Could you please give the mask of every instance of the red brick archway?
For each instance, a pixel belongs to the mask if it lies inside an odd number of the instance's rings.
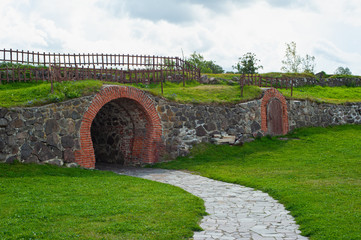
[[[264,133],[268,133],[267,113],[267,109],[268,105],[271,100],[276,99],[281,102],[282,108],[282,134],[287,134],[289,130],[288,116],[287,103],[285,98],[279,91],[274,88],[270,88],[272,89],[267,90],[264,95],[262,99],[261,106],[261,128]]]
[[[141,146],[143,150],[142,157],[142,163],[153,163],[158,160],[159,150],[161,143],[162,128],[160,119],[152,100],[142,91],[133,87],[119,86],[106,86],[98,93],[97,93],[88,109],[83,116],[80,131],[80,150],[75,152],[75,160],[80,166],[88,168],[95,168],[95,158],[93,145],[91,135],[91,125],[99,110],[107,103],[115,99],[124,98],[130,99],[137,102],[143,110],[146,116],[148,123],[147,133],[145,138],[136,142],[134,149]]]

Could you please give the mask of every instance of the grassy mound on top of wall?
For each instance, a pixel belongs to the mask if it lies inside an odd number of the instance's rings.
[[[236,85],[221,84],[211,85],[204,85],[199,83],[195,81],[188,81],[184,88],[182,83],[176,83],[166,82],[164,85],[164,92],[163,97],[169,100],[178,102],[183,103],[190,103],[197,104],[201,103],[212,104],[218,104],[235,103],[242,102],[254,99],[259,98],[262,92],[260,88],[256,86],[245,86],[243,96],[241,96],[241,91],[240,86]],[[142,89],[148,91],[154,95],[161,96],[161,89],[159,84],[152,84],[148,85],[138,84],[134,86]]]
[[[50,94],[50,83],[44,82],[16,83],[4,84],[0,85],[0,107],[33,106],[42,105],[55,102],[60,102],[65,100],[79,97],[95,93],[100,90],[103,84],[110,84],[125,85],[112,82],[104,82],[96,80],[85,80],[81,81],[71,81],[59,83],[54,83],[54,93]],[[189,81],[184,88],[182,83],[176,83],[166,82],[164,85],[164,92],[163,97],[169,100],[184,103],[193,103],[218,104],[237,103],[259,98],[261,93],[261,89],[255,86],[245,86],[243,96],[241,98],[241,89],[237,84],[231,85],[226,83],[213,85],[204,85],[194,81]],[[280,90],[287,98],[304,99],[309,99],[314,101],[332,103],[361,102],[361,87],[330,87],[308,86],[294,89],[293,97],[290,96],[290,90]],[[132,84],[131,86],[147,91],[156,96],[161,96],[161,89],[160,84]]]
[[[278,137],[265,137],[242,146],[214,145],[201,145],[193,149],[190,157],[181,157],[172,162],[157,165],[157,167],[172,169],[182,169],[192,171],[211,178],[227,182],[235,183],[255,188],[266,192],[286,206],[299,224],[303,235],[310,236],[311,239],[361,239],[361,157],[361,140],[360,136],[361,130],[361,125],[346,125],[327,128],[311,128],[297,129],[282,139]]]
[[[16,83],[4,84],[0,85],[0,107],[33,106],[42,105],[54,102],[59,102],[70,99],[96,93],[100,89],[103,84],[108,84],[125,85],[112,82],[104,82],[96,80],[85,80],[83,81],[71,81],[59,83],[54,83],[54,94],[50,93],[51,84],[46,82]],[[168,82],[164,83],[164,97],[169,100],[185,103],[234,103],[254,99],[260,96],[261,91],[258,87],[252,86],[245,87],[243,97],[241,97],[240,87],[236,85],[228,85],[224,84],[214,85],[202,85],[194,81],[189,81],[184,88],[181,82],[180,84]],[[149,92],[155,95],[161,96],[161,89],[160,84],[133,84],[128,86],[136,87]]]
[[[119,175],[115,173],[95,170],[86,170],[78,168],[64,168],[48,165],[24,164],[8,164],[0,163],[0,239],[185,239],[193,236],[193,231],[200,230],[198,223],[205,213],[203,200],[177,187],[133,177]]]
[[[309,86],[305,86],[301,87],[294,88],[293,92],[293,96],[291,98],[291,90],[279,89],[279,90],[285,97],[295,99],[308,99],[313,101],[338,104],[349,102],[361,102],[361,87],[349,87],[345,86],[339,87],[333,87]]]
[[[99,90],[103,84],[101,81],[87,80],[83,81],[70,81],[59,83],[54,83],[54,93],[51,93],[51,84],[47,82],[29,82],[25,83],[21,82],[12,83],[8,83],[0,85],[0,107],[32,106],[42,105],[54,102],[60,102],[65,100],[79,97],[91,94]]]

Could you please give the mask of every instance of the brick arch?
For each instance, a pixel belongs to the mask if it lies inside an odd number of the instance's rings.
[[[91,134],[91,125],[99,110],[107,103],[115,99],[124,98],[130,99],[138,103],[144,112],[148,122],[147,133],[145,139],[141,142],[137,143],[143,145],[142,163],[155,163],[158,159],[159,148],[161,145],[161,138],[162,132],[161,121],[152,100],[142,91],[133,87],[121,86],[106,86],[95,96],[87,110],[83,116],[80,128],[80,150],[75,151],[75,161],[81,166],[87,168],[95,168],[95,157]]]
[[[275,98],[276,99],[280,101],[282,105],[282,132],[283,134],[287,134],[289,130],[288,116],[287,103],[285,98],[279,91],[274,88],[270,88],[272,89],[267,90],[264,95],[261,102],[261,130],[265,133],[267,133],[268,129],[267,122],[267,107],[270,101]]]

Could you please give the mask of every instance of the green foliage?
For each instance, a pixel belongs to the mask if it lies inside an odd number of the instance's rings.
[[[59,82],[54,83],[54,93],[50,93],[51,84],[46,82],[8,83],[0,85],[0,107],[28,106],[40,105],[55,102],[59,102],[67,99],[76,98],[82,96],[91,94],[97,92],[101,87],[103,83],[99,81],[93,80],[86,80],[82,81],[69,81],[58,83]]]
[[[319,102],[325,102],[339,104],[349,102],[361,102],[361,87],[349,87],[345,86],[339,87],[333,87],[311,86],[305,86],[303,87],[298,87],[293,89],[293,98],[298,99],[308,99]],[[291,94],[290,89],[286,90],[287,89],[278,89],[282,94],[291,99]]]
[[[47,68],[46,66],[40,65],[25,64],[17,63],[4,62],[0,62],[0,68],[7,68],[5,67],[12,68],[31,68],[29,69],[38,68]]]
[[[238,63],[237,62],[235,66],[232,66],[233,69],[237,70],[237,73],[244,74],[254,74],[258,72],[258,69],[263,69],[263,66],[257,66],[260,61],[256,58],[256,54],[249,52],[240,57]]]
[[[198,222],[205,213],[202,200],[179,188],[169,185],[127,176],[122,176],[111,172],[73,168],[62,168],[49,165],[21,164],[8,164],[0,163],[0,239],[186,239],[191,237],[194,230],[200,230]]]
[[[224,71],[221,66],[220,66],[214,63],[216,62],[210,61],[206,61],[202,55],[198,53],[194,52],[187,60],[189,62],[193,65],[200,69],[201,73],[223,73]]]
[[[361,125],[348,125],[328,128],[312,128],[298,129],[287,136],[288,140],[280,140],[275,137],[265,137],[242,146],[214,145],[203,145],[194,149],[190,157],[182,157],[173,162],[158,165],[158,167],[173,169],[183,169],[199,173],[204,176],[223,181],[240,184],[258,189],[268,193],[285,205],[300,225],[302,234],[313,239],[361,239],[361,181],[361,158],[361,140],[360,136],[361,130]]]
[[[310,55],[306,54],[305,58],[303,58],[297,54],[296,48],[296,44],[295,42],[288,43],[286,43],[286,48],[285,59],[281,61],[283,65],[280,70],[289,73],[298,73],[302,71],[305,73],[312,73],[314,72],[315,64],[315,57]]]
[[[348,67],[345,67],[345,68],[341,66],[339,67],[335,70],[335,74],[338,75],[352,75],[352,73]]]
[[[309,56],[311,55],[306,54],[305,58],[302,58],[302,62],[303,72],[306,73],[314,73],[315,63],[315,57],[313,56]]]

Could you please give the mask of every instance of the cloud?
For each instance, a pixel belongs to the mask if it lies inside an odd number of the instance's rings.
[[[357,0],[338,1],[330,0],[330,4],[325,5],[323,0],[290,1],[278,0],[252,0],[238,1],[234,0],[216,1],[187,0],[181,1],[170,0],[148,1],[88,0],[86,5],[82,0],[63,1],[31,0],[3,0],[0,10],[0,33],[0,44],[1,48],[62,52],[90,52],[181,56],[183,50],[186,57],[195,51],[202,54],[208,60],[213,60],[227,70],[231,70],[239,57],[248,52],[254,52],[264,67],[263,71],[280,71],[285,49],[285,44],[295,40],[300,55],[310,54],[316,57],[317,69],[331,72],[340,64],[347,64],[353,72],[361,74],[360,57],[361,48],[359,44],[361,35],[358,30],[361,5]]]

